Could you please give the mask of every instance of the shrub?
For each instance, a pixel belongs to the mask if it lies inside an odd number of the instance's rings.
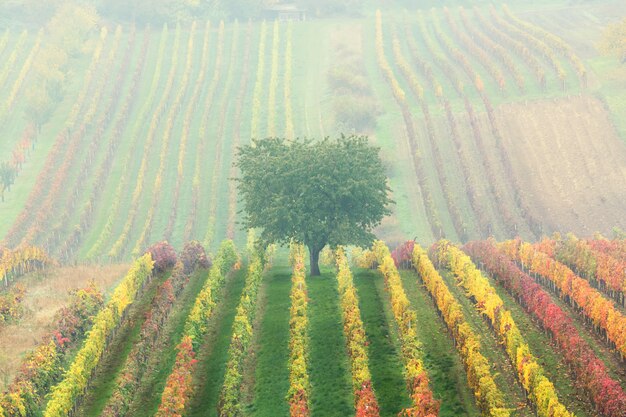
[[[23,306],[20,304],[24,297],[26,291],[23,285],[17,284],[7,292],[0,295],[0,324],[17,320],[23,315]]]
[[[207,256],[204,247],[197,241],[191,241],[186,243],[180,256],[180,259],[184,266],[184,274],[191,274],[196,267],[205,268],[210,268],[212,264],[211,260]]]
[[[176,253],[173,247],[166,241],[161,241],[163,242],[158,242],[152,245],[146,252],[151,254],[152,259],[155,263],[154,268],[156,272],[162,272],[168,269],[173,267],[176,263],[177,257]]]

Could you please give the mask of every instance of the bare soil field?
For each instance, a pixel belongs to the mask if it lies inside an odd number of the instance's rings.
[[[513,168],[525,195],[532,200],[528,202],[534,216],[544,219],[544,224],[554,231],[571,231],[580,235],[589,235],[597,231],[608,234],[614,226],[626,227],[626,148],[609,119],[609,113],[598,99],[583,96],[566,99],[543,100],[521,104],[506,104],[501,106],[497,113],[498,120],[504,132],[504,144],[513,163]]]

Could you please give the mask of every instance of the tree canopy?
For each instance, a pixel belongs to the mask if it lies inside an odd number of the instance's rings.
[[[243,227],[262,229],[260,238],[265,243],[286,243],[292,240],[305,244],[309,249],[311,261],[311,275],[319,275],[318,259],[320,250],[328,244],[332,246],[352,244],[363,246],[370,244],[374,238],[372,231],[390,211],[389,187],[378,149],[369,145],[367,136],[342,136],[337,139],[326,138],[318,141],[306,139],[288,140],[279,138],[253,139],[251,144],[238,148],[236,164],[242,174],[237,178],[239,194],[243,201]]]
[[[616,56],[622,64],[626,63],[626,18],[621,21],[610,25],[605,30],[599,46],[601,51],[606,54],[610,54]]]

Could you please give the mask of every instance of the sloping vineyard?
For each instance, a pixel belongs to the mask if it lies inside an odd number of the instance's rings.
[[[620,214],[624,176],[621,166],[626,156],[604,106],[593,97],[584,60],[563,39],[515,15],[509,8],[446,8],[400,14],[380,13],[364,22],[355,38],[337,46],[329,35],[335,28],[328,22],[255,23],[191,22],[162,28],[106,27],[93,34],[77,68],[78,76],[66,81],[60,103],[39,122],[15,116],[36,104],[28,91],[38,89],[43,63],[52,65],[56,45],[42,32],[6,30],[0,38],[3,64],[0,68],[0,90],[5,98],[1,112],[11,121],[2,127],[2,190],[0,235],[4,246],[37,245],[59,260],[120,260],[141,253],[150,242],[165,239],[177,246],[196,238],[212,249],[225,237],[244,240],[236,227],[238,204],[235,184],[227,179],[238,174],[232,166],[236,147],[255,137],[271,135],[302,136],[333,131],[333,113],[346,100],[365,91],[378,102],[378,112],[399,123],[393,130],[383,122],[371,134],[381,138],[384,157],[397,165],[390,181],[400,190],[397,199],[400,224],[384,230],[395,238],[416,227],[420,234],[460,241],[492,235],[501,238],[520,235],[529,239],[554,230],[594,231],[578,229],[577,217],[589,218],[605,233],[624,219]],[[349,62],[363,62],[363,71],[349,87],[341,85],[342,66],[321,58],[331,47],[354,55]],[[332,109],[325,104],[331,81],[334,88],[349,88]],[[410,209],[426,215],[419,222],[404,215]],[[322,80],[313,90],[311,80]],[[364,48],[370,38],[374,48]],[[580,179],[568,185],[572,175]]]
[[[287,25],[277,23],[272,25],[195,23],[156,30],[118,27],[114,32],[104,28],[94,45],[77,94],[64,98],[70,108],[62,124],[45,124],[39,136],[51,148],[40,168],[24,165],[26,152],[31,152],[32,139],[27,138],[13,144],[20,148],[11,164],[17,168],[40,171],[25,172],[11,179],[13,184],[31,175],[34,184],[22,206],[16,201],[9,201],[11,222],[2,224],[3,243],[10,247],[22,244],[37,244],[62,260],[81,259],[128,259],[130,254],[139,254],[153,241],[165,238],[176,245],[195,238],[212,247],[225,236],[241,236],[236,227],[237,200],[234,187],[228,184],[228,178],[235,174],[231,166],[236,145],[247,142],[255,124],[264,134],[294,131],[293,121],[282,118],[283,97],[291,97],[291,69],[284,78],[283,73],[293,57],[293,42]],[[1,73],[11,97],[19,90],[37,52],[47,47],[41,34],[32,36],[25,32],[19,34]],[[4,49],[8,49],[15,34],[7,31],[3,36]],[[19,52],[32,42],[29,54],[22,57]],[[11,200],[11,189],[7,185],[2,191]],[[60,216],[50,216],[49,212],[59,212]],[[265,122],[272,113],[273,121]]]
[[[402,16],[377,12],[374,26],[372,59],[376,59],[381,80],[386,83],[397,106],[398,120],[403,126],[396,141],[406,138],[408,153],[397,158],[411,158],[413,169],[402,172],[407,181],[415,177],[413,190],[424,207],[430,230],[419,231],[454,240],[464,240],[492,235],[499,237],[519,235],[534,239],[551,230],[578,230],[569,216],[544,218],[545,209],[561,214],[567,210],[558,207],[557,194],[563,200],[585,199],[589,211],[600,210],[595,193],[583,192],[599,172],[612,178],[608,183],[594,185],[594,189],[612,196],[612,185],[624,180],[620,163],[598,166],[592,160],[616,153],[616,160],[624,160],[624,151],[615,130],[600,133],[601,129],[610,127],[584,113],[581,107],[592,108],[600,105],[588,96],[586,67],[572,47],[556,36],[515,16],[511,10],[492,7],[487,9],[446,8],[412,12]],[[552,174],[553,183],[548,186],[543,177],[534,178],[527,173],[543,169],[534,159],[536,155],[546,156],[542,163],[568,148]],[[581,176],[581,183],[570,189],[564,186],[570,176]],[[592,145],[594,155],[587,155],[592,139],[600,135],[606,140]],[[585,174],[576,173],[575,161],[584,160]],[[580,118],[571,118],[571,107],[579,107]],[[620,224],[617,207],[609,222]],[[546,96],[563,98],[544,103],[541,98]],[[605,205],[612,207],[618,201],[608,198]],[[542,209],[535,198],[542,194]],[[623,199],[624,189],[615,192]],[[554,191],[546,194],[546,187],[551,187]],[[528,153],[520,152],[522,143]],[[573,93],[581,97],[573,100]]]
[[[31,339],[7,362],[0,351],[0,417],[197,417],[272,417],[332,415],[426,417],[626,417],[626,239],[626,152],[591,44],[584,31],[566,39],[551,30],[568,26],[567,16],[550,20],[519,4],[398,11],[392,7],[356,18],[310,19],[306,21],[180,21],[156,27],[127,24],[117,26],[85,11],[39,28],[9,28],[0,32],[0,340]],[[264,250],[251,231],[245,252],[237,183],[237,149],[254,138],[274,136],[319,138],[342,133],[367,134],[380,149],[395,206],[376,231],[379,238],[369,250],[342,247],[327,250],[320,277],[308,277],[306,248],[294,241],[289,248]],[[103,288],[84,284],[56,300],[60,278],[49,271],[59,265],[73,265],[90,280],[96,264],[114,264],[123,274],[112,273]],[[566,10],[573,23],[601,27],[589,5]],[[54,310],[40,306],[45,297],[55,298]]]
[[[305,416],[320,410],[320,384],[337,382],[336,375],[318,373],[328,358],[320,357],[318,347],[341,341],[331,355],[349,365],[335,371],[351,391],[354,416],[470,416],[623,417],[626,402],[621,333],[624,329],[621,306],[596,308],[592,305],[611,302],[556,260],[563,244],[594,250],[615,258],[623,257],[623,241],[593,240],[564,243],[558,240],[533,245],[517,240],[498,243],[494,239],[471,242],[461,247],[442,240],[427,250],[411,240],[391,251],[378,240],[370,251],[335,251],[320,278],[307,277],[304,246],[293,244],[289,257],[283,249],[278,257],[249,243],[245,258],[240,258],[232,241],[223,241],[215,257],[209,260],[200,242],[188,242],[178,256],[168,243],[157,243],[135,262],[106,302],[93,286],[78,290],[69,299],[69,304],[55,316],[56,325],[24,359],[23,366],[0,398],[0,416],[133,416],[254,415]],[[343,338],[331,341],[318,325],[332,323]],[[255,375],[255,368],[271,359],[270,381]],[[271,402],[264,403],[269,383],[273,384]],[[577,282],[578,291],[568,292],[567,285]],[[321,287],[330,289],[321,300]],[[270,328],[271,338],[262,336]]]

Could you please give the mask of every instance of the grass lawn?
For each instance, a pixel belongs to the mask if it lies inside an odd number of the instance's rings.
[[[258,345],[253,347],[257,355],[254,394],[254,399],[248,413],[260,417],[268,417],[289,416],[289,409],[286,397],[289,386],[289,372],[287,367],[289,335],[289,319],[291,279],[291,269],[288,265],[286,258],[276,259],[274,267],[269,271],[264,279],[264,289],[265,297],[259,299],[259,304],[264,313],[260,321],[258,340]]]
[[[354,283],[358,293],[361,312],[368,342],[368,354],[373,386],[380,406],[381,416],[396,416],[405,407],[410,405],[409,399],[403,375],[403,365],[391,329],[393,321],[390,311],[385,309],[383,282],[382,277],[375,271],[360,269],[354,271]]]
[[[223,296],[217,303],[217,308],[210,321],[210,326],[204,343],[197,356],[198,362],[193,374],[194,382],[194,395],[190,402],[189,411],[185,414],[190,417],[199,416],[217,416],[217,407],[226,369],[229,348],[232,334],[231,332],[237,308],[245,282],[247,267],[243,266],[234,275],[232,280],[228,283]]]
[[[346,352],[346,342],[343,332],[343,328],[336,277],[332,271],[325,271],[320,277],[307,277],[307,288],[309,300],[308,309],[310,345],[309,368],[309,373],[311,384],[311,411],[313,415],[328,416],[344,416],[351,415],[354,411],[349,359]]]

